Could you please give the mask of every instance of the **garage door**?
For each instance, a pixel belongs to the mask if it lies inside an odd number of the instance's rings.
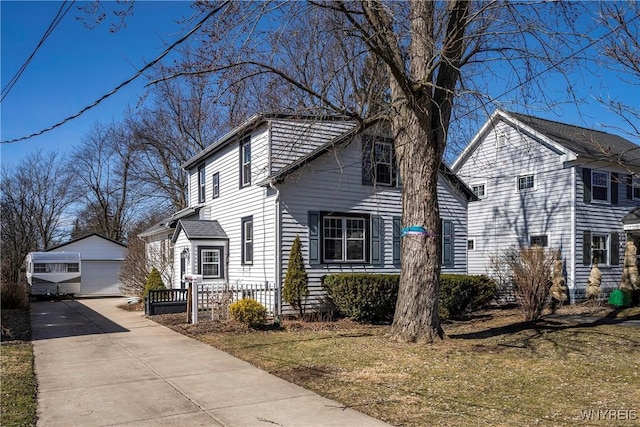
[[[119,261],[87,261],[83,260],[81,271],[81,295],[121,295],[119,287],[120,284],[118,276],[122,263]]]

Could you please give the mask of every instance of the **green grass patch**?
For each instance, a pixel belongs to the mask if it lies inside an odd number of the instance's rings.
[[[15,342],[0,345],[0,362],[1,392],[0,403],[1,411],[0,422],[1,426],[34,426],[36,422],[36,382],[33,365],[34,358],[32,344],[28,342]]]
[[[363,325],[348,322],[320,325],[284,324],[284,331],[235,331],[231,328],[172,326],[178,330],[219,348],[281,377],[355,409],[395,425],[409,426],[528,425],[603,425],[603,420],[587,419],[582,411],[632,411],[625,414],[639,417],[633,421],[608,420],[606,425],[634,425],[640,417],[640,328],[605,324],[586,324],[554,317],[533,327],[523,324],[519,312],[487,312],[469,321],[445,323],[448,339],[433,346],[393,342],[387,337],[388,327]]]

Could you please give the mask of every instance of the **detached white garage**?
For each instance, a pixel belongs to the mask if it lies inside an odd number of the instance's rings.
[[[48,249],[47,252],[78,252],[81,256],[81,281],[80,296],[102,296],[121,295],[119,275],[127,249],[125,245],[97,234],[92,234],[71,241],[67,243]]]

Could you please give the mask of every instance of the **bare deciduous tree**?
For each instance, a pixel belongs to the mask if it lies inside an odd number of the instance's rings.
[[[476,109],[483,109],[492,92],[491,85],[498,79],[532,103],[545,96],[541,74],[552,69],[560,72],[569,62],[557,60],[571,52],[571,27],[577,12],[566,9],[581,7],[574,4],[521,4],[507,1],[389,2],[371,0],[356,2],[333,1],[232,3],[208,28],[195,63],[191,63],[173,75],[214,75],[221,91],[246,90],[262,87],[278,91],[265,96],[277,107],[288,104],[292,109],[336,113],[348,116],[364,125],[384,114],[391,124],[399,170],[403,185],[403,226],[420,225],[430,232],[424,235],[408,237],[401,242],[402,268],[397,306],[391,336],[397,340],[429,342],[444,335],[438,320],[438,302],[441,239],[438,235],[440,224],[437,190],[438,172],[449,137],[454,107],[462,102],[475,102]],[[375,82],[354,78],[368,69],[367,63],[384,64],[384,72],[375,74]],[[361,97],[371,89],[368,99],[385,101],[368,103]],[[473,111],[473,104],[467,104],[463,111]],[[212,6],[202,1],[199,5],[206,9]],[[259,107],[262,97],[252,100]],[[242,106],[251,106],[246,99]],[[381,85],[380,76],[387,78]]]
[[[113,124],[108,126],[96,124],[80,146],[76,148],[72,156],[72,167],[74,174],[74,192],[81,207],[79,213],[80,220],[76,222],[75,235],[96,232],[108,238],[118,241],[125,241],[127,236],[127,225],[132,221],[144,198],[144,187],[134,187],[130,185],[132,166],[135,160],[135,153],[130,144],[130,136],[121,128]]]
[[[17,282],[20,268],[28,251],[44,250],[59,242],[65,231],[65,215],[72,202],[70,190],[71,174],[68,173],[68,169],[57,153],[49,153],[35,152],[24,159],[16,166],[12,168],[3,165],[1,180],[2,184],[0,205],[2,218],[0,222],[2,253],[2,280]]]

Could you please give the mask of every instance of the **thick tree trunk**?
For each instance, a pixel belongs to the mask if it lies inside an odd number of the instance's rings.
[[[414,226],[422,226],[429,234],[421,235],[408,235],[402,238],[401,246],[402,266],[399,292],[391,334],[393,339],[411,342],[431,342],[444,336],[438,317],[438,304],[440,261],[440,223],[437,196],[437,179],[441,155],[433,138],[433,133],[428,131],[429,123],[421,122],[408,107],[401,108],[392,123],[397,156],[403,183],[403,227]]]

